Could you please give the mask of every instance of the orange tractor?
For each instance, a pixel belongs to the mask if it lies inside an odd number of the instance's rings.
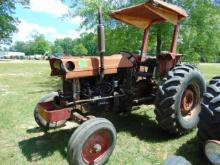
[[[61,77],[63,84],[63,89],[48,95],[42,98],[37,105],[34,112],[35,120],[42,129],[46,130],[63,126],[65,122],[72,120],[83,124],[72,134],[67,147],[68,162],[71,164],[102,164],[106,162],[114,149],[116,141],[116,131],[112,123],[103,118],[96,118],[92,117],[98,109],[106,109],[106,107],[115,112],[127,112],[133,105],[150,104],[155,104],[155,108],[156,120],[161,128],[171,133],[178,134],[183,134],[193,129],[198,124],[198,113],[200,112],[202,96],[205,90],[205,84],[202,74],[193,66],[180,63],[182,55],[177,53],[177,44],[180,27],[180,21],[188,16],[186,11],[174,5],[158,0],[150,0],[145,3],[119,10],[110,12],[110,17],[130,25],[133,25],[144,30],[142,47],[140,55],[129,52],[121,52],[117,54],[109,56],[105,56],[105,39],[104,28],[101,10],[99,10],[99,19],[98,32],[100,56],[86,57],[65,57],[61,59],[55,58],[50,59],[51,75]],[[149,35],[150,29],[153,25],[168,22],[174,25],[174,30],[171,47],[170,51],[160,53],[153,57],[148,56],[147,52]]]

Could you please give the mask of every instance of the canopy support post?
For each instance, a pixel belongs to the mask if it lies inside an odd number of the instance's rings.
[[[149,27],[144,30],[144,34],[142,43],[141,54],[141,61],[144,61],[145,58],[146,60],[148,48],[149,34],[150,28]]]
[[[178,39],[180,28],[180,24],[178,23],[179,24],[175,25],[173,36],[171,48],[171,53],[172,53],[176,54],[177,50]]]

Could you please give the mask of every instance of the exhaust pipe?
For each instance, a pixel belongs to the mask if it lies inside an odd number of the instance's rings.
[[[99,23],[98,26],[98,44],[100,56],[100,80],[102,81],[104,78],[104,60],[105,50],[106,52],[105,47],[105,31],[103,23],[103,20],[102,9],[103,8],[99,7],[98,18]]]

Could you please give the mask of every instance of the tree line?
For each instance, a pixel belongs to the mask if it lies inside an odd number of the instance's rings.
[[[184,60],[188,62],[220,62],[220,0],[164,0],[167,2],[180,6],[186,10],[189,14],[189,18],[181,22],[181,31],[180,31],[178,51],[184,55]],[[108,15],[110,9],[111,10],[118,9],[141,3],[146,2],[146,0],[110,0],[106,1],[94,0],[73,0],[73,8],[75,12],[79,15],[84,18],[83,26],[89,28],[95,28],[97,20],[95,16],[97,12],[97,6],[102,5],[104,9],[105,17],[106,34],[107,46],[107,52],[112,53],[118,52],[121,50],[127,50],[132,52],[140,50],[140,44],[143,31],[128,25],[125,25],[118,22],[110,19]],[[154,26],[151,30],[149,50],[149,55],[155,55],[159,53],[157,49],[159,46],[159,51],[170,50],[170,45],[172,37],[173,27],[169,24],[163,24]],[[160,45],[156,42],[160,39]]]
[[[189,18],[182,22],[180,34],[178,51],[184,55],[184,61],[191,62],[220,62],[220,0],[166,0],[166,1],[182,7],[188,12]],[[79,0],[72,0],[72,7],[73,15],[81,16],[84,20],[81,26],[88,29],[95,29],[97,25],[97,7],[102,5],[105,19],[107,56],[122,51],[128,51],[138,53],[140,52],[143,31],[134,27],[120,23],[114,20],[111,20],[108,14],[110,10],[126,7],[140,3],[146,2],[146,0]],[[97,37],[96,33],[85,33],[78,39],[64,38],[66,39],[58,39],[51,43],[47,41],[44,36],[40,35],[34,37],[33,41],[24,43],[22,42],[18,42],[10,49],[19,50],[22,48],[27,55],[32,54],[43,54],[47,53],[50,54],[87,55],[97,55]],[[172,37],[173,26],[169,24],[155,25],[151,30],[149,49],[149,55],[154,55],[158,54],[158,50],[160,51],[169,50]],[[157,40],[161,41],[159,45]],[[10,1],[12,0],[5,0]]]
[[[33,40],[31,41],[26,42],[20,41],[15,42],[10,48],[11,52],[12,51],[24,52],[26,56],[31,55],[39,54],[43,55],[52,56],[50,55],[56,56],[71,55],[75,56],[84,55],[91,55],[96,53],[96,42],[91,39],[94,38],[94,33],[89,33],[91,34],[81,35],[81,38],[74,39],[68,38],[61,39],[57,39],[53,42],[48,42],[50,41],[46,40],[44,35],[40,34],[33,36]],[[89,42],[86,42],[88,38]]]

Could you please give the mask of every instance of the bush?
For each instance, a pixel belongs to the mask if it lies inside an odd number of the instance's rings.
[[[187,54],[183,55],[183,61],[187,63],[194,64],[198,64],[200,61],[200,55],[196,52],[188,52]]]

